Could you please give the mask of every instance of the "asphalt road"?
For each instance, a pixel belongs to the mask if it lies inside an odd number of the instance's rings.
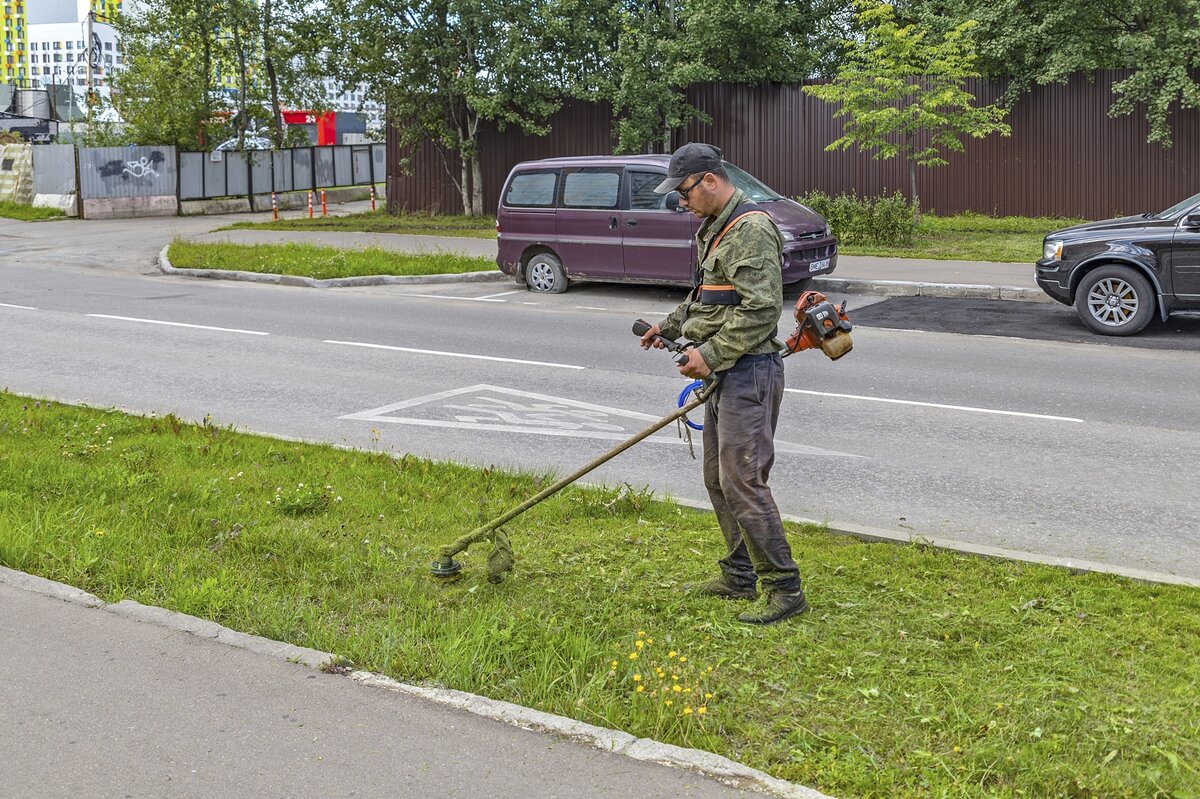
[[[57,257],[13,251],[0,267],[0,383],[13,391],[146,412],[171,412],[260,432],[524,469],[570,471],[672,408],[683,382],[662,352],[643,353],[629,330],[633,318],[656,319],[677,301],[679,290],[582,284],[563,295],[530,295],[507,283],[317,290],[164,277],[143,267],[104,268],[101,258],[79,263],[71,250]],[[1200,384],[1195,330],[1183,330],[1156,349],[1109,339],[1026,336],[1037,327],[1062,328],[1068,308],[1001,303],[987,335],[965,323],[949,330],[932,323],[939,305],[904,315],[901,300],[868,308],[868,298],[849,298],[856,328],[854,353],[834,364],[818,353],[801,353],[788,362],[786,397],[772,482],[781,509],[800,516],[1200,577],[1199,511],[1190,491],[1199,478],[1200,424],[1193,409]],[[703,499],[699,467],[673,433],[666,431],[595,472],[589,480],[643,486],[686,498]]]

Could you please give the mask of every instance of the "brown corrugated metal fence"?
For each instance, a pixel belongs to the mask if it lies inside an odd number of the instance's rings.
[[[948,155],[948,166],[917,169],[922,208],[944,214],[968,211],[998,215],[1104,217],[1164,208],[1200,190],[1200,111],[1177,111],[1171,119],[1175,146],[1169,149],[1146,143],[1148,126],[1141,112],[1113,119],[1106,113],[1113,100],[1111,86],[1127,73],[1106,70],[1093,76],[1074,76],[1067,84],[1038,87],[1020,99],[1009,116],[1013,136],[967,140],[964,153]],[[818,189],[833,194],[844,192],[872,195],[899,190],[907,192],[907,168],[902,160],[879,161],[857,151],[825,152],[823,148],[841,134],[833,107],[805,95],[797,85],[702,84],[689,89],[689,100],[713,119],[711,124],[694,123],[677,135],[676,144],[691,140],[707,141],[722,147],[727,158],[787,195]],[[544,137],[525,136],[517,130],[485,130],[481,136],[485,207],[495,208],[504,178],[516,162],[546,157],[610,153],[612,149],[610,112],[607,106],[576,102],[566,105],[551,121],[552,132]],[[429,144],[410,154],[409,174],[397,170],[404,156],[389,135],[388,207],[396,209],[460,212],[461,202],[440,156]],[[1003,82],[975,81],[968,86],[984,104],[1003,94]]]

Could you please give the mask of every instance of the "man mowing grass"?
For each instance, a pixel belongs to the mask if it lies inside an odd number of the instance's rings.
[[[661,193],[676,191],[681,205],[705,220],[697,232],[698,260],[696,287],[685,302],[641,338],[642,348],[663,347],[657,333],[674,339],[682,335],[698,344],[678,370],[685,376],[700,379],[715,375],[720,383],[707,401],[704,426],[704,480],[728,549],[720,563],[721,575],[686,588],[695,593],[732,599],[756,600],[759,581],[766,595],[766,606],[740,614],[737,619],[747,624],[772,624],[806,612],[808,607],[776,504],[766,482],[774,460],[774,438],[783,393],[784,373],[776,331],[783,304],[781,267],[782,237],[774,222],[728,180],[719,149],[707,144],[694,143],[683,146],[672,155],[667,178],[655,189]]]

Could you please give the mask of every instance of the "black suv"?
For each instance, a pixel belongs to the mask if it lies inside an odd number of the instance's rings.
[[[1035,277],[1039,286],[1053,299],[1075,307],[1082,321],[1096,334],[1121,336],[1139,333],[1157,312],[1164,322],[1171,311],[1200,309],[1200,193],[1164,211],[1083,224],[1057,231],[1045,237],[1043,256],[1035,265]]]

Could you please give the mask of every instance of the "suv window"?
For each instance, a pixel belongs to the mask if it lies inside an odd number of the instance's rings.
[[[504,199],[504,205],[512,207],[553,207],[555,198],[558,173],[554,171],[524,172],[513,176]]]
[[[613,209],[618,208],[620,180],[620,172],[613,170],[601,170],[584,168],[568,172],[564,175],[561,208],[572,208]]]
[[[655,210],[666,210],[665,202],[666,194],[657,194],[654,190],[665,178],[665,173],[638,171],[630,171],[630,210],[636,211]]]

